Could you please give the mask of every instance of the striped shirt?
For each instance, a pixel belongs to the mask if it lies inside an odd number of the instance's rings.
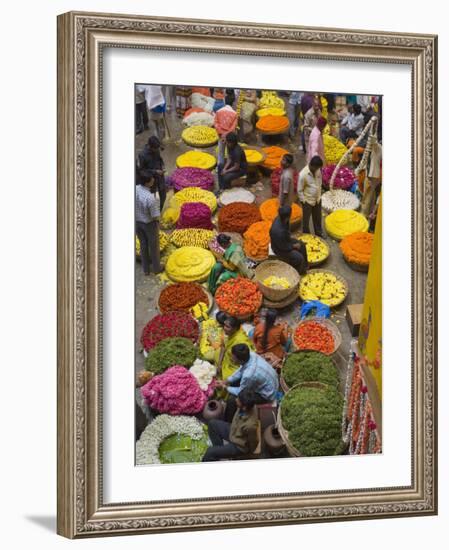
[[[153,193],[146,187],[142,185],[136,185],[136,222],[149,223],[152,221],[158,220],[160,213],[159,201]]]
[[[268,401],[275,400],[279,385],[277,373],[269,363],[260,356],[253,352],[250,352],[250,357],[247,363],[244,364],[226,380],[231,384],[239,383],[239,386],[227,386],[227,391],[237,397],[242,389],[250,389]]]

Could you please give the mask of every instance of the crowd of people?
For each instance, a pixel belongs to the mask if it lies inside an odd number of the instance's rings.
[[[209,105],[215,112],[227,105],[240,109],[236,128],[219,138],[216,195],[230,188],[235,180],[247,175],[248,165],[241,141],[250,142],[255,131],[255,114],[260,94],[257,90],[147,86],[136,86],[136,134],[149,128],[151,134],[144,148],[138,152],[136,163],[136,234],[140,242],[142,268],[145,275],[163,271],[159,254],[159,219],[167,197],[166,170],[162,154],[166,128],[165,113],[170,111],[181,117],[191,107]],[[323,114],[321,94],[294,92],[284,94],[285,109],[290,123],[288,131],[292,151],[282,157],[279,190],[279,211],[269,231],[271,250],[276,257],[294,267],[303,276],[309,267],[305,243],[293,236],[290,224],[293,203],[299,203],[302,209],[302,232],[323,237],[321,200],[322,188],[322,169],[326,161],[322,134],[332,118],[338,122],[338,137],[346,145],[358,139],[371,115],[381,116],[381,98],[366,96],[346,97],[347,103],[341,114],[337,109],[336,94],[324,94],[327,104],[327,119]],[[216,351],[215,362],[218,374],[217,393],[227,399],[224,419],[209,421],[209,436],[212,443],[202,460],[207,461],[239,457],[253,452],[258,444],[256,404],[275,402],[279,390],[278,373],[291,344],[290,328],[277,320],[277,310],[267,309],[255,318],[253,330],[249,333],[243,330],[241,321],[222,312],[216,313],[216,320],[221,325],[225,337]],[[228,235],[221,233],[216,239],[224,251],[223,257],[211,270],[207,283],[209,291],[214,295],[221,284],[239,275],[252,279],[253,271],[241,244],[232,241]],[[361,188],[361,194],[368,193],[368,216],[375,216],[375,205],[381,182],[381,123],[377,123],[376,161],[366,168],[365,189]],[[305,164],[297,170],[298,158]],[[363,149],[366,139],[357,144]]]

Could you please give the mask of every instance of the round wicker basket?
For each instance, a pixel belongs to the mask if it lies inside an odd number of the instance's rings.
[[[255,270],[255,280],[258,284],[261,291],[267,299],[273,302],[280,302],[290,297],[294,288],[298,287],[300,279],[298,272],[293,267],[286,263],[279,260],[266,260],[257,266]],[[285,277],[290,283],[290,288],[282,288],[278,289],[267,286],[262,283],[265,279],[274,274],[280,277]]]
[[[275,309],[282,309],[287,307],[294,303],[298,298],[298,288],[297,286],[292,290],[292,294],[288,296],[288,297],[281,301],[275,302],[268,299],[264,296],[263,305],[265,307]]]
[[[343,303],[347,296],[349,291],[348,285],[346,281],[343,277],[336,273],[332,271],[323,269],[312,269],[307,272],[306,276],[307,275],[318,273],[323,273],[328,274],[333,276],[337,279],[343,284],[345,290],[344,297],[330,307],[338,307],[342,303]],[[299,290],[299,295],[302,300],[305,301],[307,300],[301,294],[301,286]]]
[[[326,249],[326,253],[324,257],[318,261],[312,262],[309,260],[308,262],[309,266],[313,266],[314,267],[318,266],[325,262],[329,257],[330,253],[330,248],[329,246],[324,239],[315,235],[314,237],[320,241],[324,246]],[[304,234],[302,233],[298,233],[300,234],[293,235],[293,237],[301,241],[300,237]]]
[[[343,257],[347,265],[353,269],[353,270],[366,273],[369,269],[369,264],[364,264],[366,265],[359,264],[352,262],[348,261],[344,255],[343,256]]]
[[[282,400],[278,409],[277,422],[277,427],[280,435],[284,442],[289,453],[293,457],[299,457],[303,456],[300,451],[292,444],[289,438],[289,433],[284,426],[282,422]],[[307,387],[321,389],[326,389],[330,386],[319,382],[303,382],[305,383],[298,384],[287,390],[290,391],[304,387]]]
[[[280,380],[279,379],[281,388],[284,393],[288,392],[291,388],[288,385],[283,376],[282,370],[281,369]],[[307,351],[305,350],[300,350],[295,352],[296,353],[303,353],[301,352],[307,353]],[[331,359],[333,364],[337,369],[337,367],[336,363],[334,359]],[[310,382],[304,382],[301,384],[307,384]]]
[[[257,166],[265,161],[266,157],[266,154],[261,147],[254,146],[248,145],[243,145],[242,148],[244,150],[246,149],[251,150],[255,150],[260,153],[262,157],[259,161],[255,162],[251,162],[247,160],[248,167],[249,166]]]
[[[311,322],[316,322],[320,323],[328,329],[331,333],[333,337],[334,343],[334,349],[330,352],[325,355],[330,355],[335,354],[342,342],[342,337],[340,332],[337,326],[331,321],[329,319],[317,317],[310,317],[299,322],[296,326],[293,332],[292,345],[294,350],[299,351],[318,351],[311,349],[299,348],[296,343],[294,338],[294,334],[298,326]]]
[[[214,304],[214,299],[211,293],[205,288],[201,285],[197,283],[192,283],[194,284],[199,287],[200,287],[203,292],[207,295],[208,301],[208,313],[210,313],[213,308]],[[158,297],[157,303],[157,307],[160,313],[165,313],[169,310],[161,310],[159,303],[160,296],[161,294],[168,285],[165,285],[161,290]]]

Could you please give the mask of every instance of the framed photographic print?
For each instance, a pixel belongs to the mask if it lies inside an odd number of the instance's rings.
[[[435,514],[437,510],[436,370],[437,366],[436,239],[437,36],[70,12],[58,17],[58,532],[69,538]]]

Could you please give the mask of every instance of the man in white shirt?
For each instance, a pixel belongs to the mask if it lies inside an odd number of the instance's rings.
[[[140,243],[140,251],[142,267],[145,275],[150,275],[150,256],[152,269],[155,274],[160,273],[162,269],[160,262],[159,233],[159,221],[160,213],[159,202],[155,195],[157,188],[154,177],[148,178],[142,178],[141,174],[137,174],[135,218],[136,216],[136,233]]]
[[[363,130],[364,122],[364,117],[362,113],[361,106],[358,104],[354,104],[352,107],[352,112],[343,118],[341,122],[340,133],[340,137],[341,141],[345,144],[349,138],[357,138]]]
[[[322,159],[318,155],[311,158],[309,163],[300,172],[298,180],[298,191],[299,199],[301,203],[303,211],[303,233],[310,233],[310,226],[309,228],[310,217],[312,217],[314,232],[317,236],[322,237],[321,214],[321,196],[322,178],[321,169],[323,165]]]

